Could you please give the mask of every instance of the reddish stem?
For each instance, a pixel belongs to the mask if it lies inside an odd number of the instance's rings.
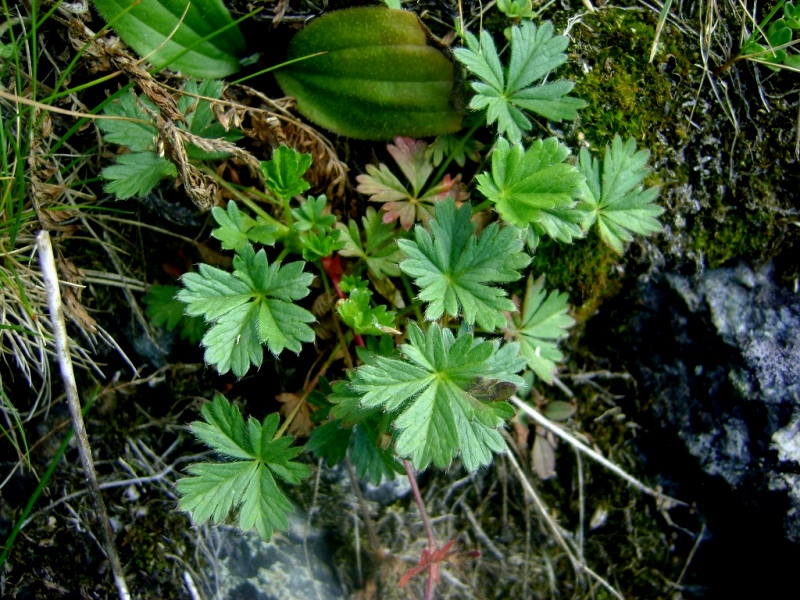
[[[420,493],[413,466],[407,459],[403,459],[403,463],[407,473],[412,489],[413,494],[419,510],[428,539],[428,549],[430,553],[434,553],[438,549],[431,523],[426,511],[423,499]],[[438,563],[431,563],[429,566],[429,574],[426,593],[426,600],[432,600],[435,584],[439,579],[439,567]]]

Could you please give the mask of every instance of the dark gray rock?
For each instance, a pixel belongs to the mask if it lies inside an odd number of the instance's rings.
[[[754,572],[779,570],[781,564],[800,559],[800,295],[775,283],[770,264],[758,268],[740,263],[737,267],[712,270],[692,279],[674,273],[638,284],[626,300],[610,307],[598,317],[594,339],[607,341],[612,334],[618,357],[639,382],[640,405],[625,408],[647,431],[640,443],[649,465],[671,494],[694,503],[708,526],[710,542],[705,544],[706,560],[720,564],[707,567],[721,579],[750,562]],[[764,576],[776,586],[780,578],[774,572]],[[596,353],[608,355],[612,350],[595,348]]]
[[[290,530],[282,535],[277,535],[269,542],[263,542],[255,532],[244,532],[222,525],[212,532],[218,549],[215,568],[218,597],[228,600],[305,600],[311,598],[322,600],[336,600],[346,597],[335,573],[330,549],[327,545],[323,533],[313,528],[307,532],[306,522],[295,515],[290,515]]]
[[[708,395],[698,397],[696,409],[708,411],[714,416],[707,428],[679,427],[679,435],[707,473],[723,477],[734,489],[747,482],[753,491],[759,490],[766,494],[785,491],[789,507],[785,515],[786,536],[791,542],[800,543],[800,506],[797,502],[800,492],[790,471],[800,466],[800,438],[796,435],[800,427],[800,296],[773,283],[771,264],[755,269],[741,263],[737,267],[709,271],[693,281],[676,275],[666,276],[671,287],[679,293],[688,312],[698,318],[709,320],[716,336],[732,350],[719,362],[712,356],[694,367],[696,372],[706,366],[718,371]],[[674,407],[664,407],[664,400],[675,400],[667,393],[656,406],[660,413],[674,415]],[[695,339],[694,343],[706,346],[703,339]],[[680,419],[672,419],[670,424],[681,423]],[[727,387],[729,383],[731,393],[723,392]]]

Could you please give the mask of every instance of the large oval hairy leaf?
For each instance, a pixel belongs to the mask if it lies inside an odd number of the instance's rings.
[[[95,6],[106,21],[110,23],[121,38],[141,56],[145,56],[157,68],[168,67],[198,78],[220,78],[236,72],[240,69],[239,58],[245,53],[245,42],[237,25],[219,32],[234,21],[220,0],[165,0],[142,0],[137,4],[137,0],[94,0]],[[216,33],[221,32],[205,41],[200,41]],[[181,23],[184,10],[187,14]],[[136,6],[125,12],[132,4]],[[191,4],[187,12],[187,4]]]
[[[426,137],[452,132],[460,128],[461,116],[449,103],[453,87],[453,65],[442,53],[428,44],[427,36],[416,15],[409,12],[379,7],[367,7],[333,12],[314,21],[291,40],[287,59],[291,60],[321,52],[326,53],[283,67],[275,75],[284,92],[297,98],[298,111],[314,122],[336,133],[357,139],[384,140],[397,136]]]

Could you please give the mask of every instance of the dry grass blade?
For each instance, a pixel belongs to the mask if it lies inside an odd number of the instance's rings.
[[[551,531],[555,540],[567,555],[577,575],[585,573],[601,585],[616,598],[623,600],[624,596],[603,578],[589,567],[581,560],[562,534],[561,529],[552,516],[550,511],[537,493],[517,461],[511,449],[507,445],[505,454],[511,464],[516,475],[526,492],[534,503],[537,510]]]
[[[577,450],[588,456],[616,475],[623,479],[638,490],[656,498],[662,507],[666,509],[676,506],[687,506],[684,502],[670,497],[644,484],[610,461],[589,447],[558,425],[518,398],[513,396],[510,401],[538,424],[544,427],[572,446]]]

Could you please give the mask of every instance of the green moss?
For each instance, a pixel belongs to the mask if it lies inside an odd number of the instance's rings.
[[[580,114],[579,128],[591,144],[603,146],[617,134],[625,138],[632,137],[649,148],[658,145],[657,132],[668,126],[676,128],[679,136],[686,137],[685,124],[675,123],[670,114],[672,87],[681,74],[674,72],[667,73],[666,66],[669,55],[680,54],[683,46],[680,32],[666,30],[661,38],[667,45],[660,44],[660,50],[652,64],[647,61],[654,37],[654,17],[650,14],[632,10],[606,9],[585,16],[583,25],[575,29],[575,43],[570,47],[577,56],[573,78],[576,82],[575,95],[587,101],[588,105]],[[682,56],[674,64],[683,65],[691,58]]]
[[[532,272],[537,275],[543,273],[547,276],[546,288],[568,293],[577,321],[581,323],[594,313],[604,298],[614,294],[619,289],[620,281],[614,274],[614,268],[618,261],[618,256],[600,240],[599,236],[592,230],[587,238],[568,245],[547,240],[542,242],[533,259]]]
[[[734,259],[766,259],[772,257],[772,244],[764,242],[774,237],[773,222],[768,215],[746,211],[730,211],[722,222],[716,223],[697,223],[689,232],[693,248],[704,256],[706,266],[710,268],[719,267]]]

